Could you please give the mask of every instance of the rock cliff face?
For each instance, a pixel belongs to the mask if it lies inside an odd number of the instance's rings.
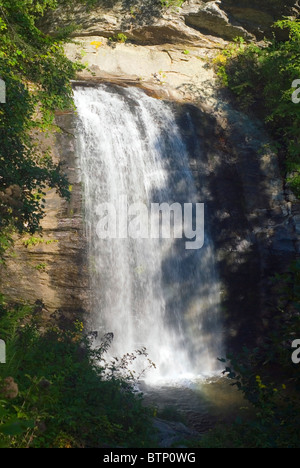
[[[269,0],[262,2],[258,1],[240,0],[201,1],[193,0],[184,4],[183,13],[186,24],[208,34],[219,36],[225,39],[231,40],[238,36],[255,39],[261,39],[272,36],[272,24],[284,15],[291,16],[299,14],[300,9],[298,3],[293,0],[288,1],[274,0]]]
[[[167,43],[204,45],[209,43],[209,39],[214,42],[216,37],[231,40],[238,36],[250,39],[261,39],[272,34],[271,26],[275,21],[283,16],[292,16],[299,15],[300,9],[299,0],[266,0],[262,2],[255,0],[217,0],[213,1],[203,0],[189,0],[183,3],[182,8],[172,6],[166,9],[162,7],[160,0],[121,0],[117,1],[101,0],[92,9],[82,5],[61,8],[58,15],[51,16],[46,20],[45,25],[49,32],[59,26],[74,24],[80,26],[74,34],[76,36],[96,35],[108,38],[118,33],[123,33],[138,44],[158,45]]]
[[[205,158],[200,160],[197,154],[192,152],[191,164],[199,181],[199,190],[206,192],[212,233],[215,241],[222,280],[224,315],[229,342],[234,345],[238,342],[250,340],[256,332],[260,334],[268,321],[267,297],[272,289],[268,277],[279,265],[284,269],[299,250],[300,206],[291,193],[286,190],[279,171],[277,158],[270,149],[270,142],[261,125],[236,110],[226,95],[218,89],[211,61],[226,42],[237,36],[258,40],[271,34],[271,24],[283,15],[298,15],[300,10],[298,1],[286,0],[230,0],[208,1],[192,0],[185,2],[181,8],[162,9],[159,1],[149,0],[132,1],[128,0],[116,1],[102,0],[91,11],[81,5],[46,18],[44,28],[50,31],[73,22],[81,27],[73,33],[77,41],[66,46],[66,53],[69,57],[86,63],[90,69],[78,75],[78,82],[87,86],[93,86],[100,82],[110,82],[124,86],[138,86],[155,97],[177,102],[179,124],[187,105],[193,118],[196,133],[203,143]],[[64,312],[89,310],[89,287],[86,246],[82,215],[82,197],[79,171],[77,167],[73,134],[74,116],[67,114],[58,116],[58,123],[65,131],[52,142],[56,157],[65,162],[72,187],[72,198],[70,204],[59,199],[57,195],[49,192],[47,214],[44,223],[44,242],[26,249],[20,240],[17,244],[17,259],[9,258],[7,268],[1,271],[2,291],[13,299],[23,298],[31,302],[43,298],[48,313],[58,309]],[[129,40],[125,43],[114,42],[108,39],[120,33],[125,34]],[[206,187],[201,186],[203,172],[206,176]]]
[[[268,326],[271,310],[267,307],[275,293],[271,279],[275,271],[284,271],[300,250],[299,227],[296,216],[300,207],[291,194],[285,192],[278,166],[277,156],[271,151],[268,138],[260,124],[235,111],[229,106],[223,109],[211,107],[210,112],[192,104],[179,104],[178,109],[178,123],[184,130],[186,111],[190,115],[194,125],[194,135],[186,134],[186,143],[190,149],[192,169],[198,185],[198,190],[204,200],[206,209],[206,217],[215,246],[222,287],[223,318],[226,332],[225,339],[229,348],[235,349],[242,343],[254,343],[258,337],[264,336],[264,328]],[[198,146],[193,144],[195,136],[201,143],[201,157]]]
[[[89,307],[89,278],[87,268],[86,244],[82,216],[82,196],[73,135],[74,117],[72,113],[66,113],[56,116],[57,125],[63,130],[61,132],[48,138],[42,138],[40,143],[45,149],[51,147],[54,160],[62,163],[70,184],[71,194],[70,201],[62,200],[55,190],[49,190],[46,196],[46,215],[42,222],[43,231],[42,238],[38,235],[16,238],[15,248],[12,255],[8,255],[5,266],[1,268],[1,292],[12,301],[22,301],[32,304],[37,303],[40,313],[46,321],[54,312],[59,311],[58,318],[62,320],[81,316]]]

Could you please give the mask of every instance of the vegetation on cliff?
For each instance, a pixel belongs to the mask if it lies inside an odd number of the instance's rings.
[[[9,235],[12,230],[32,233],[38,230],[40,221],[44,211],[44,196],[46,187],[57,188],[61,195],[68,197],[68,184],[61,167],[53,162],[50,153],[40,151],[38,135],[51,129],[55,110],[69,108],[72,104],[72,93],[70,81],[80,67],[64,57],[62,40],[44,35],[37,26],[37,21],[48,8],[54,8],[57,3],[53,0],[42,0],[37,2],[32,0],[0,0],[0,76],[6,85],[6,103],[0,104],[0,244],[0,255],[9,245]]]
[[[41,327],[39,304],[34,308],[20,306],[12,308],[0,296],[0,316],[1,336],[5,339],[7,346],[7,364],[0,367],[0,447],[22,448],[94,448],[123,446],[124,447],[144,447],[149,443],[151,426],[149,420],[150,412],[142,406],[142,397],[133,391],[134,378],[128,371],[128,367],[138,354],[128,355],[118,362],[106,360],[106,354],[111,342],[109,334],[100,345],[95,346],[92,337],[86,335],[82,322],[76,321],[65,329],[58,328],[55,324]]]
[[[280,293],[280,302],[274,306],[274,312],[270,320],[270,324],[259,345],[252,349],[246,348],[239,354],[228,356],[229,363],[226,369],[226,373],[236,387],[244,394],[246,403],[253,408],[251,417],[245,412],[245,408],[241,408],[235,423],[226,427],[219,427],[207,434],[199,444],[203,448],[299,448],[300,412],[299,392],[300,388],[299,366],[292,359],[293,350],[291,344],[300,334],[300,264],[297,260],[285,275],[281,275],[274,278],[274,283]],[[298,356],[299,351],[295,351]]]
[[[237,40],[236,44],[231,44],[215,61],[218,67],[218,72],[223,82],[232,92],[236,98],[238,104],[244,111],[252,113],[264,121],[268,130],[275,141],[275,148],[281,156],[282,164],[289,185],[298,197],[300,197],[300,136],[299,132],[300,124],[300,104],[293,103],[292,97],[296,89],[292,86],[295,81],[300,79],[300,20],[285,19],[274,24],[274,37],[272,41],[267,41],[262,44],[247,44],[242,40]]]
[[[241,354],[228,356],[231,365],[226,370],[229,376],[254,408],[254,416],[250,421],[242,418],[242,411],[235,424],[225,429],[220,428],[207,435],[201,442],[201,447],[268,448],[299,448],[300,413],[299,396],[300,385],[299,370],[296,364],[292,362],[292,343],[300,334],[299,306],[300,302],[300,267],[299,260],[295,260],[290,269],[285,275],[276,275],[274,280],[280,300],[272,306],[274,311],[269,318],[269,324],[258,346],[253,349],[245,348]],[[267,129],[274,141],[274,150],[278,152],[287,183],[299,199],[300,195],[300,104],[293,98],[295,91],[294,83],[300,79],[300,20],[285,19],[274,24],[274,39],[260,44],[246,44],[244,40],[238,38],[231,44],[214,60],[223,85],[229,88],[233,94],[239,108],[264,121]]]

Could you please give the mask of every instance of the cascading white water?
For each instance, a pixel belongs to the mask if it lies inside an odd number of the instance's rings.
[[[216,274],[213,247],[206,231],[204,248],[197,250],[185,250],[185,239],[152,239],[146,238],[100,239],[97,235],[97,224],[99,220],[98,205],[107,202],[116,206],[122,197],[127,196],[128,204],[141,203],[148,206],[152,203],[200,203],[194,181],[189,165],[189,155],[171,105],[162,101],[151,98],[139,89],[102,85],[96,88],[76,87],[74,93],[78,116],[78,144],[85,200],[85,214],[88,237],[93,296],[93,311],[92,327],[101,331],[100,336],[110,332],[114,334],[112,353],[117,357],[145,346],[157,369],[151,372],[152,378],[159,377],[174,379],[190,375],[202,375],[211,374],[219,368],[217,359],[221,354],[221,332],[219,308],[220,294],[218,278]]]

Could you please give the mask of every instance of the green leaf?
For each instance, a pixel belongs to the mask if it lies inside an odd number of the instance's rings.
[[[1,433],[8,436],[15,436],[19,435],[23,433],[28,429],[36,427],[33,421],[21,421],[17,419],[13,419],[8,422],[4,424],[0,425],[0,433]]]

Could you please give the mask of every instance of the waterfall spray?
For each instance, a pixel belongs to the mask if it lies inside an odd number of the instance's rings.
[[[187,240],[198,231],[182,224],[178,235],[176,213],[172,212],[169,219],[173,221],[173,235],[168,236],[134,235],[130,236],[104,235],[100,228],[106,232],[110,229],[108,221],[114,220],[116,231],[124,228],[124,219],[107,207],[119,207],[121,198],[129,205],[149,207],[153,204],[170,207],[190,205],[190,216],[195,217],[196,207],[202,206],[189,165],[189,154],[171,105],[148,96],[141,90],[134,88],[127,89],[104,85],[95,88],[77,87],[74,92],[78,116],[77,140],[84,190],[86,227],[88,239],[93,298],[92,326],[100,331],[100,335],[110,332],[114,335],[112,354],[117,357],[145,346],[157,369],[151,372],[152,377],[175,378],[188,375],[208,375],[219,368],[217,358],[221,357],[220,292],[218,276],[216,272],[213,246],[208,232],[203,226],[203,239],[199,236],[198,248],[186,248]],[[129,214],[132,225],[131,232],[145,231],[143,221],[146,215],[133,217]],[[102,209],[105,205],[107,220]]]

